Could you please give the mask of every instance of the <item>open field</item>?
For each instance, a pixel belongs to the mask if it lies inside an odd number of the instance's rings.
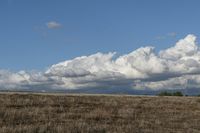
[[[116,132],[118,133],[127,132],[144,133],[142,132],[153,133],[167,133],[171,132],[190,133],[196,133],[200,132],[200,98],[196,97],[167,97],[145,96],[132,96],[92,95],[61,95],[57,94],[53,95],[49,94],[24,94],[4,93],[0,93],[0,133],[19,133],[23,132],[32,133],[41,133],[45,132],[52,133],[64,133],[69,132],[78,133],[89,132],[93,133]]]

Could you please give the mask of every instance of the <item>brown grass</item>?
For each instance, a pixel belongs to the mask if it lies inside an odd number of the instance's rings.
[[[86,133],[84,132],[95,133],[113,132],[122,133],[130,132],[141,133],[145,132],[148,133],[170,133],[175,132],[184,133],[196,133],[200,132],[200,98],[194,97],[158,97],[136,96],[92,96],[84,95],[80,96],[72,95],[50,95],[28,94],[0,94],[0,133],[46,133],[44,132],[53,133]]]

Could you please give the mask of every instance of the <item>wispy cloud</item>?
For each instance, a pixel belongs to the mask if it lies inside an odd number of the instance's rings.
[[[156,36],[155,40],[156,39],[157,40],[161,40],[169,38],[169,39],[173,37],[176,37],[177,35],[177,33],[175,32],[172,32],[168,33],[166,35],[162,35]]]
[[[176,37],[177,35],[177,33],[176,32],[173,32],[166,34],[171,37]]]
[[[55,21],[51,21],[47,23],[46,22],[46,26],[50,29],[58,29],[62,27],[63,26],[59,23]]]
[[[28,72],[22,71],[15,73],[9,71],[1,70],[0,73],[0,88],[9,89],[21,88],[30,89],[46,88],[51,89],[65,89],[67,90],[101,88],[125,88],[141,90],[147,89],[151,90],[174,89],[181,89],[200,88],[200,49],[196,41],[196,36],[189,34],[184,39],[180,39],[174,46],[167,49],[161,50],[157,55],[154,51],[154,48],[149,46],[140,48],[130,53],[114,58],[116,52],[104,53],[98,53],[88,56],[82,56],[53,65],[43,72]]]

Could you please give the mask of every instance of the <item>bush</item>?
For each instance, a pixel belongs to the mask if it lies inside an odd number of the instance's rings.
[[[183,96],[182,92],[179,91],[175,92],[169,92],[166,91],[162,92],[158,93],[160,94],[156,94],[159,96]]]

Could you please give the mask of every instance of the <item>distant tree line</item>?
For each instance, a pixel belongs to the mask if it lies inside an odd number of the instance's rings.
[[[156,95],[161,96],[184,96],[182,92],[178,91],[174,92],[170,92],[164,91],[159,93]]]

